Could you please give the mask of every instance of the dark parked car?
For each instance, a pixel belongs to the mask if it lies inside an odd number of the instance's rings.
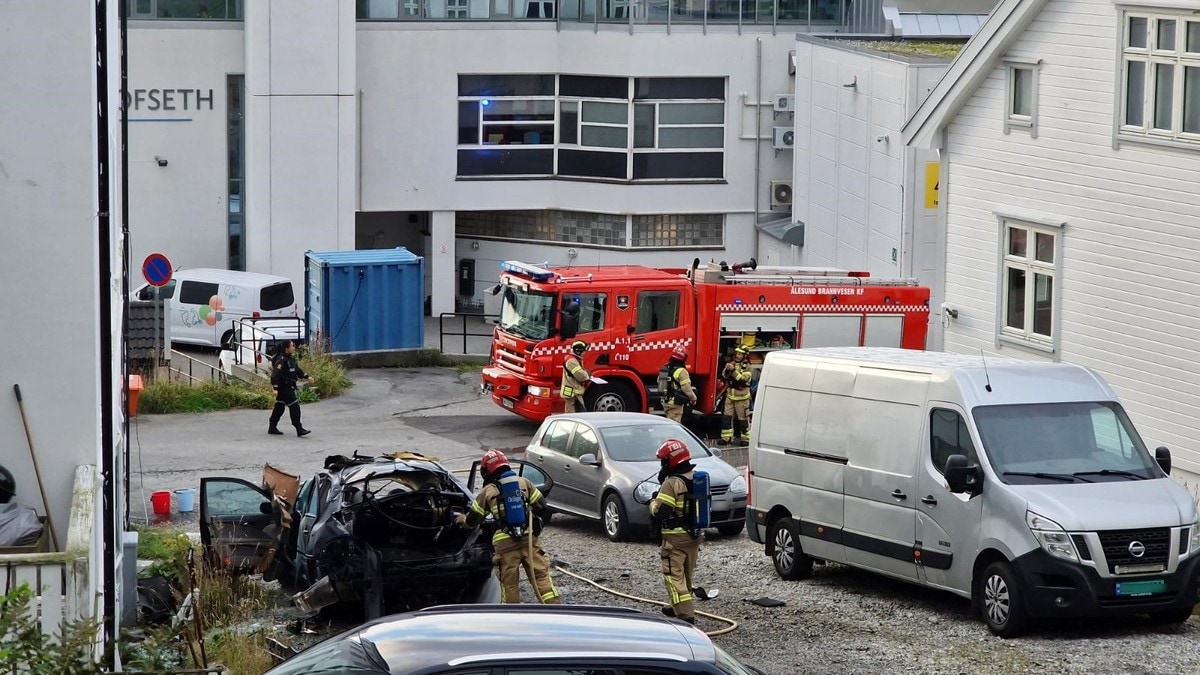
[[[611,541],[628,539],[634,529],[649,531],[650,521],[647,504],[659,486],[657,476],[660,466],[655,454],[663,442],[674,438],[687,444],[695,468],[709,472],[712,498],[711,523],[723,536],[739,535],[744,527],[748,493],[746,480],[738,470],[720,458],[720,450],[711,448],[681,424],[655,415],[640,413],[593,412],[554,415],[544,421],[527,447],[526,459],[549,476],[558,487],[553,496],[547,496],[547,506],[553,511],[599,520]]]
[[[269,671],[266,675],[296,675],[307,673],[370,675],[415,675],[451,673],[455,675],[666,675],[678,673],[702,673],[718,675],[762,675],[759,671],[741,663],[712,643],[703,632],[682,622],[630,609],[573,605],[462,605],[437,607],[376,620],[324,641]]]
[[[473,495],[464,482],[440,464],[415,453],[398,453],[384,457],[328,456],[323,470],[304,482],[267,464],[262,488],[237,478],[205,478],[201,480],[200,525],[202,543],[211,564],[235,572],[259,572],[302,590],[292,598],[306,614],[339,603],[362,605],[368,618],[445,603],[499,601],[499,590],[492,573],[491,529],[487,526],[471,531],[453,526],[454,515],[468,510]],[[535,468],[513,465],[548,494],[552,485]]]

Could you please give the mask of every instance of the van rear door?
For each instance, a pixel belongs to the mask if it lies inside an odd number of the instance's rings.
[[[258,310],[261,317],[297,317],[297,308],[293,288],[290,281],[283,281],[260,288]]]

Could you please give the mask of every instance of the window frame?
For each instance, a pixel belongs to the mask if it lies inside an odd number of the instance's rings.
[[[650,78],[670,81],[660,90],[665,94],[687,95],[687,85],[674,82],[692,79],[719,80],[723,83],[722,98],[637,98],[636,82],[645,78],[627,77],[626,97],[616,97],[614,92],[582,95],[575,84],[564,89],[563,78],[586,78],[592,76],[563,73],[555,73],[553,94],[523,94],[512,96],[489,96],[459,93],[456,98],[459,112],[457,151],[459,156],[455,180],[537,179],[555,179],[634,184],[639,183],[727,183],[725,174],[730,130],[726,77],[698,78]],[[531,101],[551,100],[553,107],[553,120],[536,120],[528,123],[547,127],[552,142],[529,145],[487,143],[487,127],[503,124],[485,121],[484,99],[495,102],[516,100]],[[506,152],[548,150],[553,153],[550,173],[463,173],[464,155],[499,149]],[[665,105],[698,105],[719,105],[721,122],[661,123],[661,107]],[[688,129],[719,130],[720,138],[719,146],[689,147],[661,147],[661,132]],[[589,104],[612,105],[622,103],[626,109],[625,123],[586,121],[584,111]],[[626,135],[624,147],[584,144],[584,132],[589,129],[622,129]],[[562,173],[564,163],[584,161],[579,154],[604,153],[614,158],[608,168],[591,166],[592,173]],[[638,109],[647,105],[653,106],[652,147],[636,147]],[[462,143],[462,117],[464,104],[473,104],[477,115],[475,126],[478,133],[475,143]],[[566,105],[574,105],[572,129],[565,131]],[[679,161],[689,155],[696,155],[686,161],[687,169],[681,168]],[[624,159],[624,174],[620,173],[618,156]],[[650,156],[659,156],[662,162],[651,162]],[[504,77],[500,75],[476,75],[471,77]],[[715,95],[714,91],[696,91],[700,94]],[[563,152],[576,153],[564,160]],[[642,166],[649,162],[656,164],[653,168]],[[573,140],[564,142],[564,132]]]
[[[1187,38],[1189,25],[1200,25],[1200,17],[1183,8],[1131,5],[1122,5],[1119,14],[1121,22],[1116,46],[1115,91],[1113,129],[1113,148],[1117,149],[1125,141],[1190,149],[1200,148],[1200,126],[1193,131],[1184,131],[1187,75],[1189,69],[1194,69],[1200,79],[1200,50],[1188,51]],[[1171,66],[1171,129],[1157,128],[1155,122],[1158,67]],[[1131,63],[1143,63],[1141,125],[1128,124],[1129,104],[1129,72]],[[1159,49],[1159,21],[1174,21],[1174,46],[1170,49]],[[1129,46],[1132,34],[1130,26],[1133,19],[1145,19],[1145,47]],[[1196,102],[1200,107],[1200,95],[1196,95]]]
[[[1004,133],[1009,134],[1013,129],[1020,128],[1028,129],[1031,138],[1036,138],[1038,126],[1038,100],[1041,60],[1015,59],[1006,59],[1006,93],[1004,115]],[[1016,112],[1015,107],[1017,88],[1017,71],[1029,72],[1030,81],[1029,102],[1029,115],[1024,115]]]
[[[999,349],[1004,343],[1058,356],[1061,340],[1063,256],[1065,221],[1036,215],[1007,212],[995,212],[998,222],[997,309],[995,325],[995,344]],[[1025,274],[1024,298],[1022,303],[1023,327],[1019,329],[1008,325],[1009,292],[1008,272],[1014,269],[1022,270]],[[1037,309],[1036,292],[1036,275],[1050,277],[1052,285],[1050,296],[1050,335],[1038,333],[1034,330]],[[1013,228],[1026,231],[1026,252],[1023,258],[1009,253],[1009,233]],[[1036,238],[1038,234],[1053,236],[1053,262],[1037,261]]]

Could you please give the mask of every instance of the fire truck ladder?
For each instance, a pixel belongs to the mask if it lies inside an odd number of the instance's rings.
[[[919,282],[913,279],[875,278],[851,273],[845,269],[812,267],[761,266],[751,272],[722,272],[720,276],[724,283],[750,285],[878,286],[918,286]]]

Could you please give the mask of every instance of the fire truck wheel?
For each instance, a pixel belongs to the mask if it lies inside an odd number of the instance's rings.
[[[595,387],[590,387],[585,394],[585,402],[587,411],[604,412],[621,412],[638,410],[636,395],[626,386],[618,383],[612,383]]]

